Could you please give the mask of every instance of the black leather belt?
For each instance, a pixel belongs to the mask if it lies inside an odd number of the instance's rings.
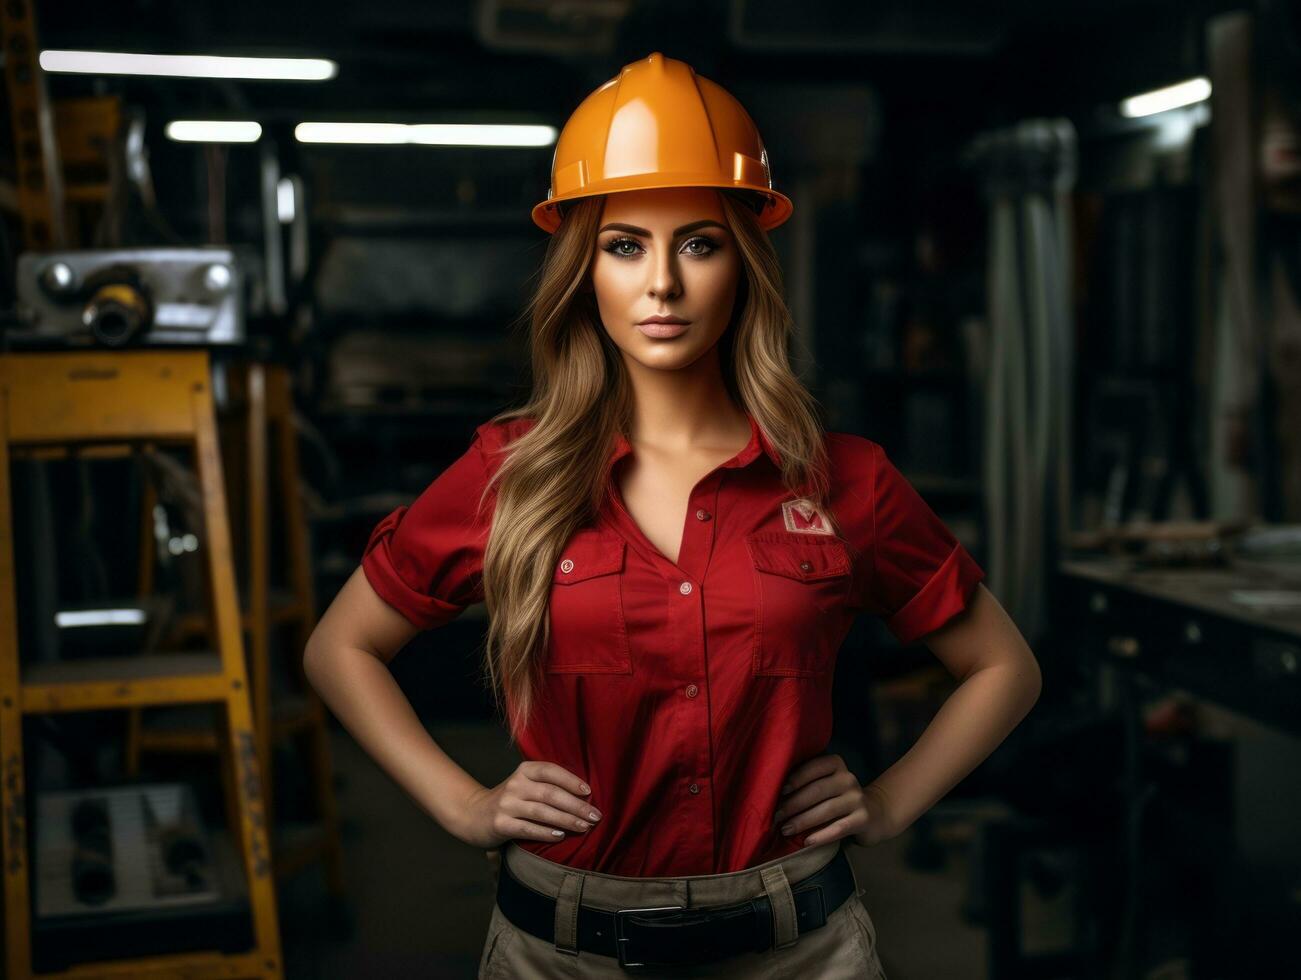
[[[629,908],[610,911],[579,904],[577,920],[577,949],[617,958],[622,967],[661,966],[712,962],[750,951],[760,952],[773,947],[774,933],[770,899],[764,893],[750,900],[726,906]],[[799,935],[822,926],[833,911],[856,891],[853,875],[843,846],[826,866],[801,881],[791,883]],[[523,884],[511,873],[504,857],[499,866],[497,903],[507,920],[522,930],[553,944],[556,900]]]

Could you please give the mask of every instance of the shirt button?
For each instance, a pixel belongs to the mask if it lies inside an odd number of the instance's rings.
[[[692,698],[696,697],[698,693],[698,687],[694,684],[689,684],[686,689],[686,693],[687,697]]]
[[[693,782],[688,787],[690,793],[694,794],[698,794],[700,791],[698,784]]]
[[[561,572],[568,573],[573,570],[574,565],[573,561],[569,559],[565,559],[560,563]]]
[[[696,516],[698,520],[704,521],[709,519],[711,515],[707,510],[701,509],[696,510]]]
[[[680,592],[684,595],[688,595],[692,592],[692,587],[691,583],[687,581],[683,581],[679,586]]]
[[[802,571],[807,573],[812,570],[812,565],[809,561],[805,560],[806,561],[801,561],[799,566]]]

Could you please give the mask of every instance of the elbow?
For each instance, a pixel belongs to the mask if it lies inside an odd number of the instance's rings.
[[[313,687],[319,691],[319,687],[316,676],[321,667],[321,663],[325,655],[325,646],[320,635],[319,625],[309,637],[305,645],[302,655],[302,663],[304,674]]]
[[[1039,700],[1043,687],[1042,671],[1037,660],[1031,651],[1029,658],[1028,673],[1026,684],[1028,707],[1032,707]]]

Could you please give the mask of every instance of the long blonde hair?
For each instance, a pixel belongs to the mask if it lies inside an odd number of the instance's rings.
[[[533,384],[527,404],[497,414],[494,422],[530,417],[536,424],[510,445],[484,496],[496,489],[495,509],[483,563],[484,596],[489,616],[484,662],[486,682],[500,711],[504,694],[510,706],[509,729],[512,742],[526,726],[535,702],[535,684],[550,632],[548,606],[555,562],[574,531],[594,521],[607,491],[607,464],[617,431],[627,434],[632,414],[632,392],[620,352],[602,326],[588,278],[604,196],[576,200],[547,244],[538,284],[520,322],[528,322]],[[827,459],[817,403],[790,367],[787,350],[792,318],[784,299],[780,261],[745,192],[725,190],[718,195],[739,250],[743,267],[732,320],[718,344],[725,385],[737,405],[752,415],[782,459],[782,481],[789,490],[815,500],[829,517]]]

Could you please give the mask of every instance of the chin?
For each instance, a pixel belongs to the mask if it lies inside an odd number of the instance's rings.
[[[675,370],[692,366],[709,348],[694,344],[670,348],[665,344],[663,350],[647,349],[643,347],[635,352],[629,352],[632,357],[647,368],[658,370]],[[655,342],[647,341],[648,346]]]

